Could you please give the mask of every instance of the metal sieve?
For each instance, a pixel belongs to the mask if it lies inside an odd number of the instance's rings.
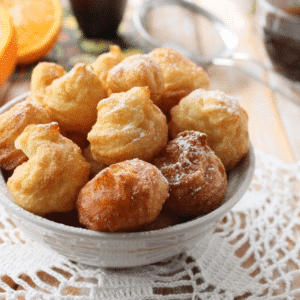
[[[296,103],[299,104],[299,100],[291,97],[284,87],[291,85],[291,82],[275,71],[256,60],[246,53],[235,52],[238,45],[238,37],[226,24],[215,15],[191,1],[185,0],[145,0],[136,10],[133,18],[134,24],[143,40],[143,46],[147,52],[155,48],[160,47],[168,47],[176,50],[196,63],[204,67],[211,65],[226,66],[234,67],[261,83],[267,86],[275,92]],[[203,46],[208,43],[216,44],[216,40],[219,40],[218,47],[213,53],[208,53],[204,54],[200,52],[195,52],[169,39],[163,40],[159,40],[149,33],[149,16],[159,10],[163,9],[166,6],[172,6],[186,10],[196,16],[200,17],[210,26],[209,30],[213,30],[215,35],[212,39],[206,38],[201,40]],[[281,87],[269,82],[261,75],[261,71],[266,71],[273,74],[272,76],[285,82]],[[165,29],[160,28],[162,33]],[[168,18],[172,18],[171,14]],[[297,83],[292,83],[296,85]]]

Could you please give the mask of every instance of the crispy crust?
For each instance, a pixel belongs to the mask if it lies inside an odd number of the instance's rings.
[[[98,56],[96,60],[90,65],[92,66],[93,70],[98,76],[105,87],[107,88],[107,86],[106,81],[109,70],[113,68],[113,67],[121,62],[124,58],[124,56],[120,47],[116,45],[112,45],[111,47],[110,45],[110,50],[108,53],[104,53]]]
[[[149,161],[165,147],[168,139],[168,128],[166,118],[159,108],[150,100],[149,91],[147,87],[135,87],[127,92],[113,94],[108,98],[101,101],[98,105],[98,116],[97,121],[88,135],[88,140],[90,141],[92,156],[98,161],[104,164],[108,165],[130,159],[138,158]]]
[[[160,100],[156,103],[162,110],[163,112],[168,113],[173,106],[177,104],[180,100],[194,90],[200,88],[209,89],[210,85],[209,77],[203,68],[199,66],[173,49],[163,47],[155,49],[149,54],[157,63],[162,69],[164,80],[164,90]]]
[[[63,67],[57,64],[49,62],[41,62],[33,69],[31,77],[30,88],[31,91],[30,100],[35,101],[36,101],[42,104],[45,95],[45,91],[46,87],[50,85],[54,80],[59,78],[65,75],[66,73]]]
[[[19,165],[28,160],[26,156],[21,150],[16,149],[14,144],[16,139],[23,131],[27,125],[32,124],[47,123],[51,122],[51,118],[44,108],[39,104],[30,102],[26,100],[22,102],[15,105],[8,111],[0,115],[0,163],[1,167],[7,170],[12,171]]]
[[[106,232],[123,232],[136,230],[145,224],[154,220],[160,212],[165,201],[168,196],[168,183],[159,170],[154,166],[148,163],[138,159],[133,159],[109,166],[102,171],[82,188],[79,194],[77,202],[77,209],[79,217],[79,221],[89,229]]]
[[[155,160],[155,164],[161,171],[168,181],[170,186],[170,197],[166,202],[166,207],[172,210],[176,214],[180,216],[190,216],[206,214],[220,206],[223,201],[227,188],[227,177],[225,169],[221,161],[207,145],[207,138],[205,134],[193,131],[188,131],[180,133],[174,140],[169,142],[165,150],[160,157]]]
[[[68,212],[75,208],[75,200],[80,189],[88,180],[90,166],[85,160],[81,154],[80,148],[70,140],[60,135],[58,124],[55,122],[47,124],[37,124],[29,125],[17,139],[15,143],[17,148],[22,150],[30,159],[15,169],[13,175],[7,180],[7,186],[17,204],[23,208],[35,214],[42,215],[52,212]]]
[[[234,98],[219,91],[207,91],[199,89],[194,91],[180,101],[180,103],[171,110],[171,120],[169,124],[170,133],[174,138],[179,132],[187,130],[194,130],[206,133],[208,137],[208,145],[222,161],[227,171],[231,169],[239,163],[244,156],[248,153],[249,149],[248,116],[246,112]]]
[[[134,87],[142,87],[146,86],[149,88],[151,100],[156,104],[159,100],[163,91],[164,87],[163,73],[160,67],[153,58],[148,55],[144,54],[136,54],[126,58],[120,63],[111,69],[108,73],[106,82],[110,94],[113,93],[125,92],[129,90]]]
[[[59,78],[53,81],[51,85],[47,86],[43,104],[54,120],[59,123],[61,131],[63,132],[67,131],[74,132],[88,133],[95,122],[97,117],[97,110],[96,108],[99,101],[106,97],[106,91],[97,75],[92,70],[92,68],[83,64],[76,64],[70,72]]]

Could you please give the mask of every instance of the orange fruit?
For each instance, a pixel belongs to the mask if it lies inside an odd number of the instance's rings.
[[[0,7],[0,85],[6,80],[13,71],[15,67],[16,63],[17,55],[17,44],[16,39],[15,32],[12,21],[8,12],[4,9]]]
[[[62,9],[60,0],[45,0],[41,1],[35,0],[0,0],[0,6],[6,9],[12,18],[16,33],[18,45],[18,49],[17,53],[18,59],[18,64],[25,65],[36,62],[44,57],[51,49],[55,43],[61,28],[62,22]]]

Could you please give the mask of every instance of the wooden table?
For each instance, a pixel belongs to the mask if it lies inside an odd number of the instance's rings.
[[[298,126],[300,117],[300,106],[275,93],[270,89],[241,72],[233,67],[224,67],[210,66],[207,70],[212,83],[212,89],[220,89],[227,93],[237,96],[249,115],[249,123],[250,137],[254,147],[272,155],[286,163],[292,164],[300,159],[300,126]],[[258,33],[256,23],[252,0],[225,0],[219,1],[201,0],[201,5],[205,7],[225,21],[232,30],[237,34],[239,41],[238,51],[247,53],[256,59],[268,65],[270,64],[266,55],[260,35]],[[8,81],[0,88],[0,103],[3,104],[7,102],[30,89],[29,81],[22,78],[21,73],[18,80]],[[187,40],[187,36],[192,34],[191,31],[187,32],[187,27],[176,24],[174,24],[179,39]],[[125,22],[132,22],[131,18],[134,8],[142,2],[135,0],[130,0],[128,3],[128,12],[125,18]],[[265,72],[260,75],[270,81],[268,72]],[[160,22],[170,22],[170,18],[162,18]],[[64,0],[62,4],[66,5],[66,1]],[[161,26],[161,24],[156,24],[156,26]]]

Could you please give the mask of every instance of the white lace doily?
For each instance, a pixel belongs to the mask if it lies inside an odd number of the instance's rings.
[[[300,299],[300,242],[298,238],[300,234],[300,163],[290,166],[284,164],[262,152],[256,151],[256,167],[255,176],[248,191],[241,201],[219,224],[208,248],[201,257],[197,248],[166,261],[148,266],[131,269],[114,269],[96,268],[74,263],[28,239],[9,219],[0,208],[0,299],[8,300],[13,299],[92,299],[135,300],[220,299],[224,300],[259,299],[287,299]]]

